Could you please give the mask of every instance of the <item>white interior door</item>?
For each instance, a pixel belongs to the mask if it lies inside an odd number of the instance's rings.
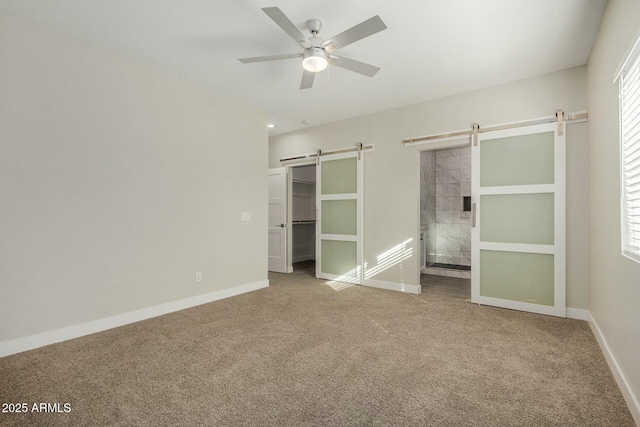
[[[268,232],[268,270],[275,272],[286,273],[287,264],[287,191],[286,168],[275,168],[269,170],[268,184],[269,188]]]
[[[316,277],[355,284],[362,284],[363,264],[362,239],[363,231],[363,180],[362,153],[349,152],[337,154],[321,156],[316,171],[317,216],[316,237]]]
[[[565,218],[565,136],[564,123],[558,133],[558,123],[545,124],[478,134],[478,145],[472,145],[472,196],[474,223],[472,230],[472,302],[482,304],[563,317],[566,315]]]

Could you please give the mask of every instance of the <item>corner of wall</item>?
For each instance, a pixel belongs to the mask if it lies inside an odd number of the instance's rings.
[[[596,320],[589,312],[589,325],[604,355],[608,365],[629,408],[632,416],[637,425],[640,426],[640,402],[637,396],[634,394],[633,389],[628,379],[625,375],[619,363],[611,349]]]

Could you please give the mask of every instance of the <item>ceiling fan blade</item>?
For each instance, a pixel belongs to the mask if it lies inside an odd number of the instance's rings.
[[[281,28],[293,39],[302,47],[306,49],[310,47],[310,45],[307,40],[305,36],[300,31],[282,11],[277,7],[266,7],[261,9]]]
[[[329,52],[331,52],[369,36],[387,28],[381,18],[377,15],[335,36],[328,39],[323,43],[323,47]]]
[[[248,63],[261,62],[279,60],[286,59],[301,58],[303,54],[299,53],[292,53],[290,54],[285,54],[268,56],[256,57],[244,58],[240,58],[239,61],[243,63]]]
[[[331,54],[328,59],[329,63],[336,66],[365,75],[369,77],[373,77],[380,69],[380,68],[372,65],[341,56]]]
[[[304,70],[301,82],[300,89],[307,89],[312,87],[316,73],[305,70]]]

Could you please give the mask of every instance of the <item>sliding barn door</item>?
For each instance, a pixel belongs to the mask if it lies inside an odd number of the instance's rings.
[[[321,156],[316,170],[317,178],[316,182],[317,208],[316,245],[316,278],[327,279],[356,284],[362,284],[362,260],[363,208],[362,204],[363,182],[362,153],[354,152]]]
[[[478,145],[472,145],[472,185],[474,225],[472,232],[472,302],[482,304],[543,314],[565,317],[565,139],[564,123],[559,130],[557,122],[478,134]]]

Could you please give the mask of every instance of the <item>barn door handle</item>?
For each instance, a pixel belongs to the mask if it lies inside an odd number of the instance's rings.
[[[475,228],[476,226],[476,203],[473,203],[472,206],[472,228]]]

